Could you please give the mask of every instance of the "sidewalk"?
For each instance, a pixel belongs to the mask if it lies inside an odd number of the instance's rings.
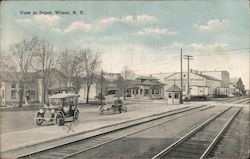
[[[187,104],[183,105],[171,105],[160,104],[156,105],[152,105],[152,107],[148,107],[145,109],[141,109],[137,111],[133,111],[129,112],[120,114],[109,115],[105,115],[96,117],[89,117],[80,122],[68,122],[64,124],[66,125],[60,127],[55,125],[49,126],[40,127],[32,129],[22,131],[18,131],[4,134],[2,134],[0,138],[1,144],[1,152],[12,150],[44,142],[62,138],[64,137],[73,135],[81,133],[90,132],[94,130],[97,130],[101,128],[111,126],[117,124],[126,122],[144,117],[150,116],[156,114],[188,106]],[[192,106],[196,106],[201,105],[201,103],[192,103]],[[83,118],[85,117],[80,117]]]

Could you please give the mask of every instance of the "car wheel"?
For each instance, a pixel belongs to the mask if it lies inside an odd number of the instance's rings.
[[[54,120],[54,124],[56,125],[60,122],[58,120],[62,118],[62,115],[59,113],[55,115]]]
[[[36,119],[36,124],[39,126],[41,126],[43,122],[43,118],[42,114],[37,114]]]
[[[104,114],[104,110],[102,109],[99,110],[101,116],[102,115]]]
[[[115,113],[115,108],[113,106],[111,109],[112,113]]]
[[[124,107],[123,110],[125,112],[127,112],[127,107]]]
[[[79,112],[77,110],[74,115],[73,121],[74,121],[78,120],[79,116]]]

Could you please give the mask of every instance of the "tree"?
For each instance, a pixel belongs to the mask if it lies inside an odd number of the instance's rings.
[[[81,67],[83,72],[84,72],[86,78],[87,90],[87,94],[86,103],[89,103],[89,94],[91,87],[93,83],[96,78],[96,73],[97,75],[98,68],[101,62],[100,63],[100,58],[102,54],[103,53],[99,51],[95,51],[88,49],[80,49],[78,54],[78,58],[81,62],[82,60],[82,67]]]
[[[25,39],[15,44],[10,47],[10,55],[5,55],[5,57],[0,57],[5,59],[1,60],[2,64],[0,65],[5,65],[8,70],[12,72],[13,76],[13,81],[17,81],[19,88],[16,88],[16,91],[19,96],[19,107],[22,107],[23,103],[24,93],[25,89],[25,85],[27,85],[29,78],[28,72],[31,66],[31,62],[35,53],[37,49],[38,38],[34,37],[31,40]]]
[[[53,46],[47,42],[39,39],[37,43],[37,48],[33,58],[33,66],[37,71],[41,77],[42,79],[42,96],[41,103],[43,106],[46,101],[47,93],[51,83],[52,83],[50,78],[51,70],[56,67],[58,60],[58,58],[55,53]]]
[[[124,101],[126,98],[126,92],[129,85],[129,81],[133,79],[134,79],[135,75],[136,75],[134,71],[129,68],[128,66],[124,66],[123,71],[122,69],[121,75],[123,78],[123,80],[121,80],[123,89],[123,91]]]
[[[76,51],[68,50],[63,50],[63,51],[61,54],[59,61],[59,68],[60,70],[66,78],[65,85],[65,87],[72,86],[76,89],[77,93],[78,92],[80,88],[80,84],[81,66],[81,61],[76,54]]]

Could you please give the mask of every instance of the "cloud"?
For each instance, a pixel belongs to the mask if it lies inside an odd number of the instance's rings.
[[[196,43],[191,43],[193,44],[189,44],[187,47],[197,51],[208,52],[218,51],[222,51],[225,50],[225,46],[227,46],[227,44],[216,44],[218,43],[214,44],[208,44],[204,45],[206,44]]]
[[[114,23],[119,21],[119,19],[114,17],[107,17],[109,18],[104,18],[98,21],[99,24],[104,25],[110,25]]]
[[[68,27],[63,30],[63,32],[67,33],[70,32],[79,31],[83,31],[85,32],[90,30],[92,26],[91,24],[85,23],[82,21],[75,21],[71,23]]]
[[[31,24],[32,23],[32,19],[19,19],[15,21],[17,22],[15,23],[22,24]]]
[[[198,25],[196,24],[193,26],[202,32],[210,32],[217,31],[223,29],[224,29],[228,26],[228,22],[226,20],[213,19],[209,20],[205,25]]]
[[[45,24],[47,30],[48,25],[52,31],[59,33],[67,33],[77,31],[89,31],[92,27],[92,25],[84,22],[82,21],[75,21],[69,24],[70,25],[63,29],[62,30],[59,26],[59,22],[61,19],[59,16],[55,15],[36,15],[29,19],[20,19],[16,20],[16,23],[24,25],[31,25],[34,27],[40,27],[40,28],[44,26]]]
[[[137,17],[137,21],[140,22],[147,22],[154,21],[157,19],[155,17],[146,15],[138,15]]]
[[[169,31],[168,29],[164,28],[146,28],[142,30],[137,32],[136,35],[144,36],[145,35],[176,35],[177,33],[178,32]]]
[[[55,24],[59,23],[58,22],[61,18],[59,16],[55,15],[37,15],[33,17],[33,20],[38,22],[39,23]]]
[[[33,24],[37,24],[42,25],[40,24],[49,25],[54,25],[58,24],[58,23],[61,18],[59,16],[55,15],[36,15],[31,18],[29,19],[20,19],[16,20],[16,23],[21,24],[29,24],[29,25]]]
[[[143,23],[148,22],[152,22],[156,20],[156,18],[152,16],[146,15],[139,15],[135,16],[137,15],[133,16],[129,15],[124,17],[121,19],[121,22],[126,23],[141,22]]]

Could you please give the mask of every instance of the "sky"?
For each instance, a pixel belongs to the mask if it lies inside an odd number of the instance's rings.
[[[59,1],[7,1],[1,3],[1,53],[8,53],[11,45],[25,38],[30,38],[36,36],[49,42],[57,49],[73,49],[88,48],[102,51],[102,66],[104,71],[109,72],[120,72],[125,65],[132,69],[138,74],[152,74],[170,72],[176,72],[180,70],[180,51],[182,47],[183,55],[192,55],[194,59],[190,61],[190,68],[200,70],[226,70],[230,73],[230,77],[241,77],[245,85],[249,88],[250,34],[250,21],[249,2],[246,0],[210,0],[200,1],[196,0],[180,1],[175,1],[139,1],[135,2],[129,1]],[[183,69],[187,70],[187,60],[183,60]],[[67,14],[56,14],[56,10]]]

